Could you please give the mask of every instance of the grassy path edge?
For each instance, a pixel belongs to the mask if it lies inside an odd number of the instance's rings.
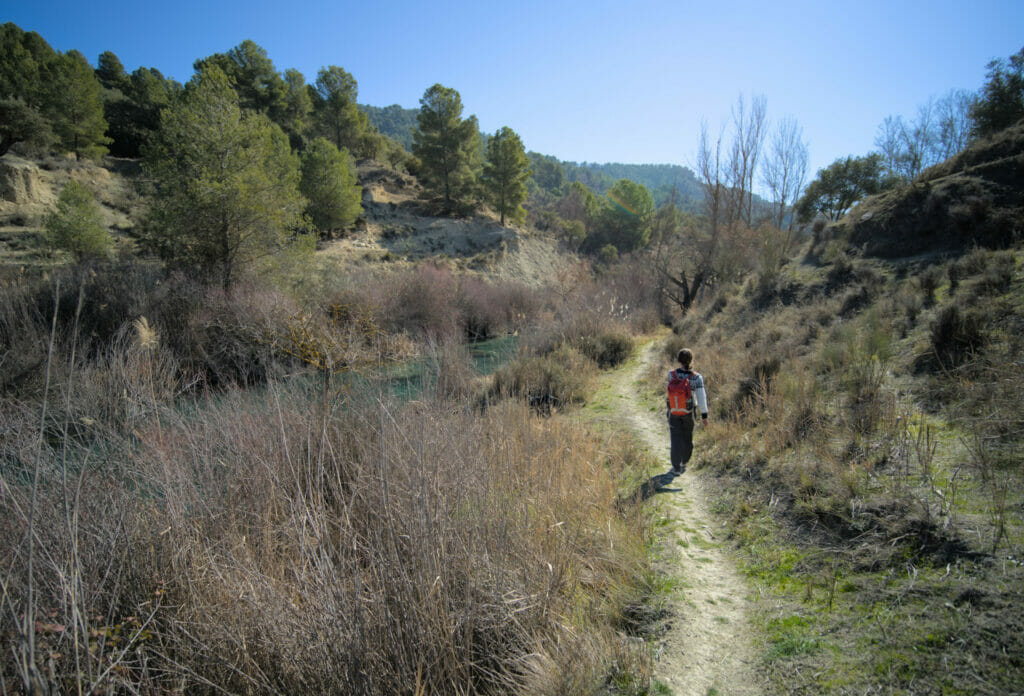
[[[752,639],[754,634],[748,617],[754,600],[725,544],[725,531],[710,512],[708,481],[699,473],[691,470],[663,486],[645,504],[656,505],[658,544],[662,550],[658,568],[679,588],[669,599],[665,633],[657,640],[655,677],[679,696],[707,696],[714,694],[754,695],[763,693],[765,683],[757,668],[759,660]],[[644,375],[659,361],[659,337],[648,337],[639,347],[635,358],[619,369],[605,375],[606,383],[601,386],[614,397],[615,406],[609,416],[622,419],[625,425],[664,467],[654,473],[659,474],[668,469],[668,432],[661,409],[650,410],[642,395]]]

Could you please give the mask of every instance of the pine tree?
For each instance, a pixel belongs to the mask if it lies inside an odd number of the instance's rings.
[[[155,183],[148,243],[168,261],[189,266],[202,273],[217,277],[226,291],[230,289],[241,269],[297,241],[293,231],[299,227],[305,202],[298,189],[300,177],[297,157],[292,153],[285,133],[264,115],[241,109],[237,97],[224,73],[215,67],[208,67],[189,84],[182,99],[163,112],[158,133],[146,151],[146,169]]]
[[[0,157],[6,154],[15,143],[25,143],[31,147],[40,148],[45,148],[52,142],[53,136],[48,124],[39,112],[26,104],[21,99],[13,98],[0,98]]]
[[[302,174],[300,190],[308,201],[307,211],[318,230],[322,233],[351,226],[361,212],[361,188],[357,182],[354,168],[348,153],[337,148],[325,138],[316,138],[301,155],[301,168]]]
[[[358,87],[355,78],[341,67],[332,65],[319,70],[315,84],[315,97],[314,110],[318,126],[318,132],[332,142],[339,149],[346,149],[351,153],[364,154],[363,142],[371,128],[367,116],[358,109],[357,102]]]
[[[64,187],[58,199],[56,209],[45,220],[45,229],[50,243],[56,248],[71,252],[79,262],[89,259],[108,256],[113,245],[113,239],[102,223],[101,210],[92,192],[71,178]]]
[[[519,137],[511,128],[503,127],[488,141],[482,181],[488,200],[499,214],[503,226],[507,215],[514,222],[520,223],[525,217],[525,211],[522,205],[527,195],[526,181],[530,175],[530,161]]]
[[[47,81],[43,112],[48,116],[54,130],[64,147],[75,153],[76,158],[82,156],[97,157],[107,152],[106,145],[112,141],[105,135],[107,128],[102,97],[102,88],[93,69],[81,53],[72,50],[55,58],[47,67]]]
[[[463,119],[461,98],[456,90],[436,84],[426,91],[420,102],[421,108],[417,118],[418,126],[413,135],[413,154],[421,160],[420,175],[428,199],[443,214],[463,213],[472,210],[476,188],[475,161],[479,159],[480,141],[475,117]]]

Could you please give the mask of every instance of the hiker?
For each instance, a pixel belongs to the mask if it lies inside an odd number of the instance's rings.
[[[667,414],[670,435],[671,451],[670,456],[671,468],[668,474],[674,475],[683,473],[692,453],[693,445],[693,434],[696,410],[700,412],[702,423],[706,426],[708,418],[708,400],[702,375],[692,370],[693,355],[691,350],[683,348],[679,351],[677,357],[680,367],[669,372],[668,381]]]

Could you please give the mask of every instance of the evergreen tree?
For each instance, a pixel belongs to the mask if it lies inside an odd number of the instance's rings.
[[[104,88],[110,90],[118,90],[122,93],[126,93],[130,85],[129,77],[123,65],[114,52],[106,51],[100,54],[95,72],[97,79]]]
[[[105,113],[109,125],[107,134],[112,138],[111,153],[123,157],[139,157],[144,143],[149,136],[158,129],[161,111],[171,105],[182,89],[181,85],[164,77],[158,69],[141,67],[130,75],[124,95],[117,91],[108,91],[105,96]]]
[[[319,71],[315,85],[315,95],[314,110],[318,125],[318,132],[332,142],[339,149],[345,149],[357,156],[364,157],[375,157],[377,144],[374,140],[375,130],[370,126],[368,117],[357,106],[358,87],[355,78],[341,67],[332,65]]]
[[[286,104],[283,116],[284,123],[283,128],[288,135],[294,150],[300,150],[311,125],[312,102],[311,95],[302,73],[295,69],[288,69],[285,73],[285,81],[287,85]]]
[[[42,113],[46,80],[46,67],[57,58],[57,54],[37,32],[25,32],[16,25],[9,22],[0,26],[0,97],[7,97],[19,99],[35,110]]]
[[[556,196],[560,194],[565,178],[564,168],[558,159],[552,156],[547,156],[531,151],[528,155],[530,160],[531,178],[538,188]]]
[[[105,135],[107,124],[104,115],[101,85],[89,63],[81,53],[73,50],[55,58],[46,68],[46,94],[44,98],[44,111],[63,146],[74,153],[77,158],[81,156],[97,157],[107,152],[106,145],[112,141]]]
[[[318,230],[322,233],[351,226],[361,213],[361,188],[357,182],[355,171],[350,157],[346,151],[340,151],[329,141],[324,138],[316,138],[301,155],[301,176],[300,190],[308,201],[307,211]]]
[[[1024,49],[1009,57],[1008,61],[1001,59],[991,61],[988,65],[987,80],[970,111],[970,115],[973,122],[973,133],[975,137],[985,137],[1005,128],[1024,118]]]
[[[868,195],[875,194],[892,185],[895,181],[884,179],[882,158],[879,153],[873,153],[864,157],[849,157],[837,160],[827,167],[818,171],[816,178],[810,183],[797,204],[797,212],[801,221],[808,222],[818,213],[824,214],[830,220],[838,220],[858,201]]]
[[[566,192],[561,199],[555,205],[555,211],[561,218],[571,221],[578,221],[587,229],[593,229],[600,209],[600,204],[594,192],[581,182],[573,181],[567,188]]]
[[[620,179],[607,192],[605,202],[600,214],[596,231],[586,239],[585,248],[589,250],[596,250],[610,244],[620,252],[627,252],[647,246],[651,232],[649,222],[654,209],[653,199],[649,191],[643,185],[627,179]]]
[[[45,148],[53,141],[53,135],[48,124],[41,114],[20,99],[14,98],[0,98],[0,157],[6,154],[13,145],[22,142],[36,148]]]
[[[50,243],[56,248],[71,252],[79,262],[89,259],[108,256],[113,246],[113,239],[102,223],[101,210],[92,193],[72,178],[64,187],[58,199],[56,209],[45,220],[45,229]]]
[[[413,153],[421,160],[420,175],[428,200],[443,214],[462,213],[472,209],[476,186],[474,166],[479,157],[480,141],[475,117],[463,119],[461,98],[456,90],[435,84],[426,91],[420,102],[421,108],[417,118],[418,126],[413,135]]]
[[[276,69],[265,49],[248,39],[226,52],[214,54],[194,62],[195,71],[201,73],[212,67],[217,67],[222,71],[237,94],[239,105],[265,115],[278,125],[282,125],[282,116],[286,108],[288,85]]]
[[[503,226],[507,215],[514,222],[521,223],[526,216],[522,204],[527,195],[526,181],[530,175],[529,160],[519,136],[510,128],[504,126],[488,141],[482,181],[488,200],[499,214]]]
[[[228,291],[243,268],[297,241],[293,232],[299,226],[305,202],[298,189],[300,177],[297,157],[292,154],[286,134],[264,115],[242,109],[226,75],[219,68],[209,67],[197,75],[187,86],[183,98],[162,113],[160,129],[146,150],[146,169],[155,184],[147,242],[168,261],[181,264],[217,278]]]

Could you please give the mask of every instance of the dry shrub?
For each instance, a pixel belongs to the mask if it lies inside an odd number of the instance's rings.
[[[0,286],[0,386],[3,392],[8,393],[16,388],[20,391],[27,389],[41,373],[50,336],[50,318],[43,314],[35,301],[33,289],[23,278],[16,278]]]
[[[928,268],[917,276],[917,284],[920,290],[924,300],[925,306],[932,306],[935,301],[935,292],[944,282],[944,274],[940,266],[928,266]]]
[[[863,435],[872,432],[892,405],[887,399],[883,389],[885,378],[885,368],[879,359],[862,358],[851,365],[844,373],[840,381],[847,396],[847,406],[846,411],[851,428],[855,432]]]
[[[457,336],[459,327],[458,288],[457,279],[447,267],[426,263],[404,272],[388,274],[380,279],[382,297],[382,325],[392,333],[406,331],[419,336],[440,341]]]
[[[986,342],[986,319],[982,312],[975,309],[961,310],[958,304],[948,304],[940,309],[930,326],[931,357],[939,368],[956,368],[971,359]]]
[[[280,340],[289,334],[289,323],[301,313],[295,303],[278,292],[255,287],[238,287],[230,294],[214,287],[208,290],[200,307],[190,320],[187,361],[202,373],[211,386],[244,385],[260,384],[283,373],[293,360],[283,349]]]
[[[463,402],[472,395],[477,374],[473,368],[471,356],[468,350],[463,344],[450,341],[440,345],[430,345],[425,352],[427,370],[432,377],[432,395],[440,401]]]
[[[921,293],[915,292],[905,284],[878,302],[881,313],[892,318],[902,337],[906,336],[912,329],[916,327],[918,318],[925,306],[925,302]]]
[[[573,346],[603,369],[608,369],[616,366],[626,361],[632,353],[634,343],[631,337],[623,332],[607,331],[602,331],[595,334],[587,334],[577,337],[573,342]]]
[[[199,412],[140,427],[133,440],[109,441],[117,455],[94,463],[89,449],[42,446],[37,478],[31,457],[3,470],[0,524],[5,604],[0,627],[14,649],[1,658],[4,682],[16,689],[40,674],[54,692],[116,692],[413,694],[518,692],[561,693],[566,684],[596,685],[622,655],[609,628],[636,578],[646,572],[638,530],[615,513],[616,479],[622,464],[607,457],[615,448],[562,422],[532,418],[525,407],[508,403],[481,416],[422,404],[394,405],[350,389],[343,407],[325,420],[301,393],[272,386],[260,396],[231,390]],[[34,414],[21,410],[16,419],[23,456],[34,451]],[[34,645],[13,618],[27,611]],[[28,544],[34,550],[34,566],[27,567]]]
[[[470,274],[456,274],[444,265],[425,263],[414,267],[374,274],[362,273],[347,279],[345,286],[333,292],[336,302],[365,308],[374,318],[376,324],[391,333],[406,333],[418,339],[441,342],[461,337],[476,341],[497,336],[521,327],[539,305],[538,293],[522,284],[511,281],[492,282]]]
[[[459,300],[460,318],[466,338],[470,340],[481,340],[498,336],[524,325],[528,317],[533,315],[539,305],[536,293],[520,283],[508,282],[489,282],[473,275],[465,275],[459,281]]]
[[[491,395],[496,397],[511,396],[526,400],[532,406],[547,413],[551,408],[584,403],[590,390],[591,374],[594,368],[593,363],[572,347],[564,344],[542,355],[520,355],[508,365],[496,371],[492,377]]]
[[[556,322],[536,329],[524,338],[524,346],[536,355],[546,356],[566,346],[580,352],[602,368],[611,368],[627,360],[632,353],[634,342],[627,330],[625,322],[604,317],[595,312],[587,312],[568,317],[562,322]]]
[[[660,307],[662,300],[657,274],[651,271],[651,260],[641,255],[631,255],[622,262],[611,267],[600,276],[595,294],[594,303],[596,310],[606,310],[608,316],[627,323],[631,330],[643,333],[651,331],[661,324]]]
[[[192,310],[190,288],[178,282],[164,280],[156,267],[141,262],[119,262],[59,269],[50,277],[34,278],[19,276],[0,286],[0,384],[13,387],[18,384],[38,386],[42,379],[41,369],[53,327],[57,343],[70,351],[70,342],[75,340],[77,353],[96,357],[108,352],[120,338],[127,325],[143,316],[160,328],[162,335],[176,338],[188,333],[183,329]],[[177,352],[180,344],[173,342],[166,345]]]

